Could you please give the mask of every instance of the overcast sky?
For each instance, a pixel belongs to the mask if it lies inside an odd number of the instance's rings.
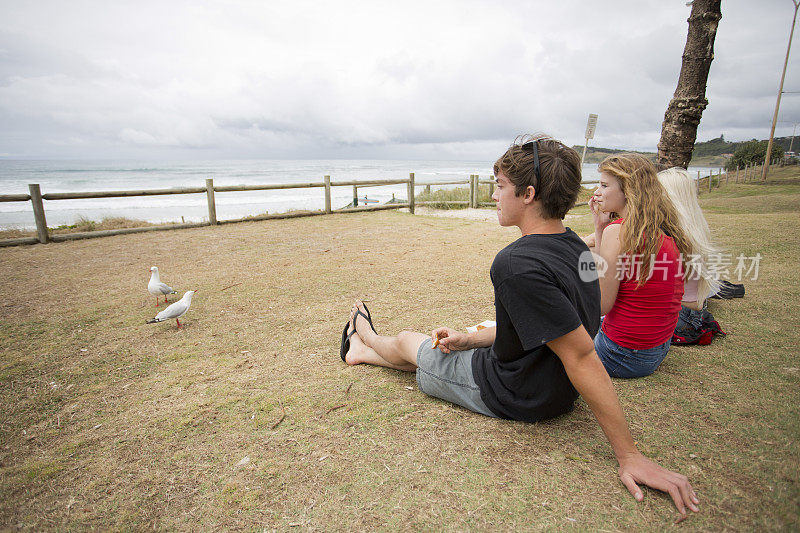
[[[570,144],[582,144],[588,113],[599,114],[594,146],[655,150],[666,108],[676,87],[691,9],[684,0],[528,1],[426,0],[386,1],[254,1],[237,0],[37,1],[0,0],[0,158],[364,158],[481,160],[496,158],[520,132],[546,132]],[[708,102],[697,140],[768,138],[794,7],[791,0],[724,0],[707,91]],[[800,48],[796,35],[785,83],[782,103],[776,136],[792,135],[792,124],[800,121]]]

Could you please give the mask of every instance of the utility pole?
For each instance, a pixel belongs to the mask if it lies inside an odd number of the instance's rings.
[[[767,178],[771,156],[771,152],[773,144],[774,134],[776,126],[785,77],[792,41],[798,9],[800,6],[800,0],[792,0],[794,6],[794,12],[793,21],[790,33],[786,56],[781,77],[774,115],[767,150],[763,167],[761,181],[764,182]]]

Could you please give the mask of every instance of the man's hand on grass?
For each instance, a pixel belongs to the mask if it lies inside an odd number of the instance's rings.
[[[642,501],[644,497],[643,493],[638,484],[643,484],[655,489],[669,493],[681,515],[686,515],[686,507],[695,512],[699,511],[698,505],[699,501],[686,476],[666,469],[640,454],[636,453],[620,459],[619,475],[621,480],[637,501]]]

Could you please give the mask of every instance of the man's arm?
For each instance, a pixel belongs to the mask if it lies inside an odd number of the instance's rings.
[[[643,499],[643,493],[636,483],[641,483],[670,494],[679,512],[685,516],[685,506],[696,512],[699,501],[686,476],[668,470],[643,456],[636,448],[610,378],[594,350],[593,343],[585,327],[581,326],[547,344],[561,360],[573,385],[590,407],[612,447],[619,464],[619,473],[621,480],[638,502]]]
[[[446,327],[441,327],[432,331],[431,336],[433,341],[439,340],[438,346],[444,354],[453,351],[457,351],[490,346],[494,343],[496,331],[496,327],[492,327],[481,329],[473,333],[469,333],[463,332]]]

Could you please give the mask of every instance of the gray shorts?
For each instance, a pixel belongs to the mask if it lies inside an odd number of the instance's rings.
[[[485,404],[481,398],[480,391],[473,377],[472,366],[472,357],[475,350],[458,351],[445,354],[437,348],[432,348],[432,339],[427,339],[421,343],[418,350],[416,379],[419,389],[426,394],[459,405],[477,413],[492,417],[497,417]]]

